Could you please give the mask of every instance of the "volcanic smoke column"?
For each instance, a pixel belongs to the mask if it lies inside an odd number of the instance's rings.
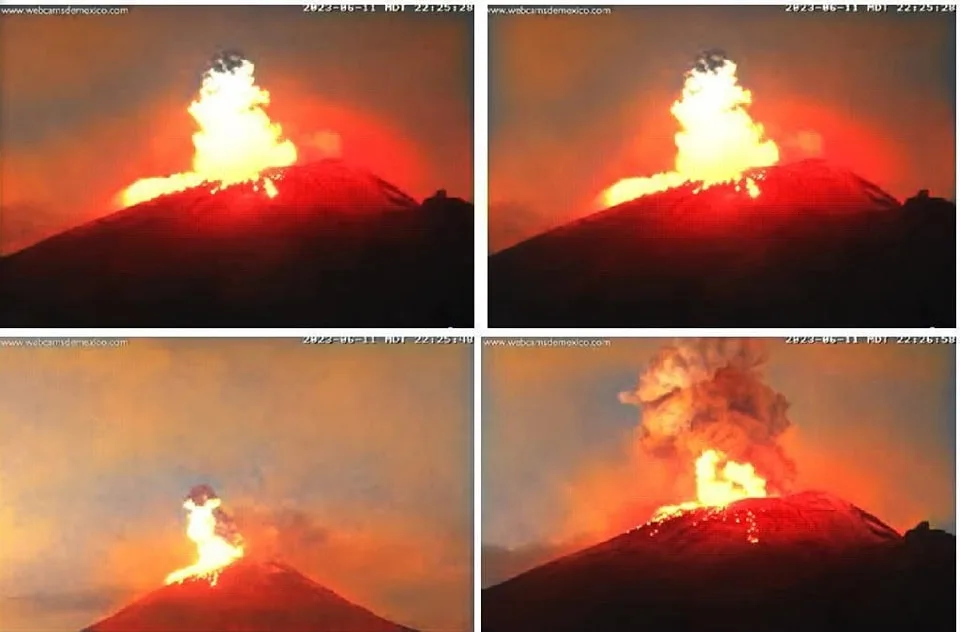
[[[746,108],[752,103],[752,93],[738,84],[736,64],[720,51],[706,51],[695,60],[693,68],[687,72],[681,98],[672,105],[671,110],[681,129],[674,137],[677,149],[674,171],[661,173],[648,177],[625,178],[612,185],[601,194],[600,203],[605,208],[689,182],[701,182],[701,190],[720,183],[736,183],[736,188],[753,197],[759,196],[760,190],[755,179],[742,177],[747,169],[771,166],[779,161],[779,149],[773,141],[764,138],[764,126],[753,121]]]
[[[658,458],[677,458],[694,466],[697,482],[697,502],[670,507],[665,509],[685,509],[697,506],[720,506],[742,498],[788,493],[795,475],[795,466],[777,441],[791,424],[787,416],[788,403],[785,397],[764,383],[761,372],[766,356],[762,340],[704,339],[684,342],[662,349],[652,360],[633,391],[621,393],[620,401],[640,406],[640,443],[645,452]]]
[[[232,519],[221,507],[221,500],[209,485],[198,485],[191,489],[183,505],[188,512],[187,536],[197,545],[198,559],[193,565],[172,572],[165,580],[165,584],[180,583],[189,578],[203,578],[208,580],[212,586],[216,584],[221,570],[244,555],[243,541]]]
[[[224,187],[244,182],[253,183],[256,189],[262,189],[270,198],[277,194],[275,182],[260,175],[264,170],[292,165],[297,161],[297,149],[290,140],[283,139],[281,126],[271,121],[264,109],[270,102],[270,93],[256,85],[254,77],[254,64],[239,53],[228,51],[215,56],[203,77],[199,95],[188,107],[188,112],[199,128],[193,135],[194,154],[192,171],[164,177],[143,178],[128,187],[119,195],[122,205],[130,206],[167,194],[185,190],[207,182],[216,184],[213,193]]]

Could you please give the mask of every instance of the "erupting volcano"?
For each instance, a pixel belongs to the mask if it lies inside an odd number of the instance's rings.
[[[203,485],[193,488],[184,503],[184,507],[188,512],[188,521],[187,536],[196,544],[198,556],[197,562],[187,567],[176,571],[167,576],[165,584],[180,583],[189,578],[206,578],[214,586],[221,571],[232,562],[243,557],[243,549],[242,542],[226,513],[221,508],[221,501],[209,486]]]
[[[641,375],[636,388],[621,395],[621,401],[639,405],[641,412],[637,440],[644,457],[676,465],[678,479],[692,469],[695,500],[662,506],[637,528],[521,574],[483,591],[483,631],[488,632],[524,632],[535,629],[556,632],[611,632],[656,629],[680,631],[797,632],[866,630],[955,630],[955,536],[922,524],[902,535],[873,515],[826,491],[791,491],[796,469],[779,440],[791,423],[786,398],[765,383],[761,372],[767,356],[762,342],[723,339],[681,343],[663,349]]]
[[[204,74],[199,95],[187,110],[200,129],[193,135],[194,155],[192,171],[166,177],[141,179],[127,187],[120,195],[122,206],[127,207],[167,194],[181,191],[207,183],[213,183],[212,194],[224,187],[246,182],[271,198],[278,194],[274,181],[263,174],[266,169],[293,165],[297,158],[297,150],[291,141],[282,138],[282,127],[271,121],[264,109],[270,102],[270,93],[256,85],[254,77],[254,64],[237,52],[227,51],[215,57],[209,69]]]
[[[652,193],[666,190],[690,182],[698,183],[694,193],[718,184],[728,184],[752,198],[760,196],[758,182],[763,174],[747,175],[748,170],[775,165],[779,159],[779,149],[773,141],[765,138],[763,126],[753,121],[746,109],[752,102],[752,93],[739,85],[736,74],[737,66],[720,51],[708,51],[697,60],[693,69],[687,72],[682,97],[672,105],[671,112],[681,127],[675,138],[677,152],[675,170],[644,178],[625,178],[612,185],[601,194],[600,201],[603,208],[611,207]]]
[[[139,178],[117,194],[117,201],[127,208],[54,236],[0,260],[0,324],[7,326],[243,326],[436,327],[471,326],[473,317],[473,206],[441,189],[421,202],[358,166],[331,157],[300,165],[296,146],[267,114],[271,94],[255,82],[253,62],[232,51],[217,56],[204,74],[198,96],[184,110],[194,124],[192,169],[168,176]]]
[[[745,499],[722,508],[702,508],[647,523],[630,532],[546,564],[483,591],[483,631],[488,632],[516,632],[545,629],[559,632],[620,631],[650,629],[768,632],[847,631],[851,629],[947,631],[955,629],[955,537],[922,524],[903,536],[865,511],[826,493],[807,492],[778,498]]]
[[[686,74],[681,96],[669,108],[678,125],[674,169],[649,177],[626,177],[605,188],[596,199],[601,210],[490,256],[490,325],[503,327],[850,326],[952,327],[955,323],[955,203],[923,191],[903,202],[846,168],[816,158],[783,164],[777,144],[748,112],[754,94],[738,84],[737,65],[718,50],[702,54]]]
[[[662,506],[655,512],[653,520],[658,522],[683,513],[703,508],[721,508],[733,502],[747,498],[762,498],[767,496],[765,479],[757,475],[752,464],[727,460],[725,455],[719,451],[708,448],[697,460],[695,465],[697,501],[685,501],[679,504]]]
[[[113,615],[87,628],[83,632],[262,632],[267,629],[273,632],[416,632],[411,629],[390,622],[320,586],[287,565],[277,561],[255,561],[244,559],[242,539],[229,515],[222,509],[220,500],[209,486],[201,485],[192,489],[184,504],[189,513],[187,535],[197,546],[198,559],[194,564],[171,573],[165,580],[165,586],[137,600]]]

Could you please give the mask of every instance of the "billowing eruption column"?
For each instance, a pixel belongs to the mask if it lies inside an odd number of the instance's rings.
[[[254,64],[237,51],[224,51],[214,56],[203,75],[199,93],[186,110],[198,127],[192,138],[194,150],[192,170],[163,177],[148,177],[136,181],[121,192],[120,201],[123,206],[131,206],[164,195],[210,183],[212,193],[233,185],[244,183],[272,198],[278,193],[275,181],[263,173],[269,169],[290,166],[297,161],[297,149],[290,140],[284,138],[281,126],[271,120],[265,110],[270,102],[270,93],[256,84]]]
[[[695,193],[715,185],[727,183],[755,199],[761,192],[757,180],[762,178],[760,173],[755,177],[746,175],[749,170],[774,165],[779,161],[779,150],[775,142],[766,138],[763,126],[753,120],[747,110],[753,99],[751,92],[739,85],[736,64],[720,50],[708,50],[699,55],[685,74],[685,81],[680,99],[674,102],[670,110],[680,128],[674,138],[677,150],[673,170],[646,177],[631,177],[622,179],[607,188],[601,195],[599,201],[603,207],[609,207],[653,193],[680,186],[686,183],[699,183]]]
[[[232,519],[221,507],[222,501],[210,486],[205,484],[192,487],[182,506],[188,511],[187,537],[196,544],[198,559],[194,564],[170,573],[165,580],[166,584],[180,583],[187,579],[207,579],[212,586],[216,584],[220,573],[223,569],[244,555],[243,541]]]
[[[795,465],[786,455],[778,440],[791,424],[787,414],[789,404],[784,396],[764,383],[761,370],[766,360],[765,348],[761,340],[727,339],[703,339],[688,341],[662,349],[651,361],[634,390],[620,394],[620,401],[640,406],[640,443],[645,452],[661,458],[678,458],[691,463],[711,451],[720,451],[728,460],[752,465],[758,475],[767,481],[767,493],[784,494],[789,492],[796,473]]]
[[[232,545],[239,547],[243,545],[243,539],[233,518],[225,511],[220,503],[220,499],[212,487],[206,484],[200,484],[192,488],[184,500],[192,501],[194,505],[200,507],[208,505],[212,501],[217,501],[211,513],[215,521],[215,534]]]

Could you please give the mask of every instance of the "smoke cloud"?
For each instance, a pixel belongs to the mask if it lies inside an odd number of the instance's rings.
[[[781,448],[796,464],[797,475],[790,492],[822,490],[845,499],[902,531],[928,519],[933,526],[955,532],[956,353],[951,345],[795,345],[772,339],[762,341],[619,339],[603,348],[545,348],[490,347],[484,350],[483,549],[484,585],[495,584],[539,564],[615,536],[646,522],[658,507],[694,497],[694,454],[698,433],[708,434],[702,424],[713,421],[713,431],[738,431],[736,423],[758,424],[767,443],[755,438],[746,448],[757,468],[772,481],[771,464],[761,459]],[[731,384],[719,374],[749,374],[742,399],[729,396],[705,414],[683,398]],[[654,423],[665,419],[656,415],[672,398],[683,403],[672,432]],[[766,393],[767,407],[755,420],[745,419],[744,410],[763,401],[759,393]],[[783,413],[777,403],[776,392],[788,394],[790,407]],[[734,452],[728,437],[711,437],[717,444]],[[771,418],[790,425],[779,435]],[[658,443],[664,446],[658,455],[651,446]]]
[[[700,72],[713,72],[723,67],[729,59],[724,51],[717,49],[711,49],[700,53],[694,62],[694,70]]]
[[[235,521],[223,508],[222,504],[218,504],[211,513],[216,521],[215,533],[221,538],[234,546],[243,546],[243,539]],[[223,502],[210,485],[202,484],[192,487],[184,502],[191,502],[196,506],[202,506],[214,499]]]
[[[639,443],[645,452],[660,458],[680,457],[691,462],[703,451],[711,448],[723,451],[731,460],[752,463],[760,475],[768,480],[768,489],[777,493],[788,493],[796,476],[796,465],[787,456],[779,440],[792,423],[786,415],[789,405],[785,396],[772,389],[763,379],[762,368],[767,359],[763,341],[755,339],[702,339],[666,347],[655,355],[633,390],[619,394],[621,402],[640,406]]]
[[[784,147],[787,151],[791,151],[796,154],[796,158],[817,157],[822,156],[824,149],[824,141],[822,136],[815,131],[807,130],[801,130],[792,136],[788,137],[784,143]]]
[[[0,161],[0,252],[7,255],[52,235],[115,211],[115,193],[141,178],[179,173],[191,168],[194,156],[193,135],[198,129],[186,110],[200,88],[205,71],[233,69],[239,56],[256,63],[256,84],[270,93],[269,116],[296,146],[302,163],[336,156],[384,179],[414,197],[421,198],[442,187],[465,199],[473,192],[473,140],[472,15],[423,15],[410,13],[330,15],[320,20],[304,20],[296,10],[281,6],[165,6],[139,7],[116,21],[97,16],[65,16],[39,20],[31,16],[4,16],[0,52],[3,105],[0,121],[4,160]],[[35,59],[29,70],[17,66],[16,59]]]
[[[212,58],[208,72],[212,71],[223,73],[229,73],[242,67],[245,62],[246,58],[241,52],[234,50],[226,50],[218,53]]]
[[[341,156],[342,152],[342,141],[340,135],[333,131],[327,130],[323,130],[308,137],[306,141],[308,154],[315,156],[315,159],[330,158],[337,158]]]
[[[0,628],[5,632],[80,629],[162,586],[166,575],[197,560],[196,544],[188,537],[184,499],[222,498],[221,535],[229,533],[228,516],[244,539],[244,558],[275,557],[345,598],[388,619],[421,631],[466,632],[471,626],[473,520],[471,350],[464,346],[388,345],[309,347],[289,339],[137,339],[121,347],[77,347],[70,349],[2,348],[0,355]],[[70,606],[69,612],[49,605],[53,597]],[[81,608],[75,595],[94,594]],[[70,516],[70,528],[63,529],[63,516]]]
[[[658,173],[674,165],[676,126],[670,112],[692,52],[718,45],[741,65],[740,81],[755,97],[749,113],[781,148],[781,164],[815,156],[853,171],[901,199],[929,187],[932,195],[955,196],[955,24],[943,14],[899,15],[812,15],[800,21],[758,6],[619,7],[609,16],[532,19],[492,18],[490,28],[490,252],[496,252],[592,212],[597,192],[626,176]],[[889,64],[876,65],[877,58],[894,60]]]

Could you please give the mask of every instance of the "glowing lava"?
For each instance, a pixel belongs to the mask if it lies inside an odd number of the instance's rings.
[[[606,208],[653,193],[666,190],[690,182],[699,184],[696,193],[720,183],[733,183],[737,189],[756,199],[761,193],[755,178],[744,175],[747,170],[775,165],[779,159],[779,149],[773,141],[764,138],[764,126],[753,121],[746,109],[752,103],[752,93],[738,84],[736,64],[719,53],[706,53],[686,75],[681,98],[672,105],[671,112],[679,123],[681,129],[675,136],[677,151],[674,171],[661,173],[648,177],[625,178],[613,184],[600,195],[600,202]]]
[[[180,583],[189,578],[207,579],[211,585],[216,585],[221,570],[244,555],[243,547],[233,545],[217,533],[217,518],[214,512],[221,505],[221,499],[213,497],[207,498],[199,505],[189,498],[183,503],[188,512],[188,521],[187,536],[197,545],[198,559],[194,564],[170,573],[165,580],[166,584]]]
[[[282,140],[282,127],[272,122],[263,108],[270,103],[270,93],[256,85],[254,78],[254,64],[236,54],[225,54],[214,61],[213,67],[205,71],[198,98],[188,106],[188,112],[200,128],[193,135],[194,154],[192,171],[164,177],[145,178],[134,182],[119,195],[122,206],[130,206],[167,194],[185,190],[206,183],[214,184],[211,193],[239,183],[251,183],[269,197],[274,197],[278,192],[272,180],[261,175],[265,169],[292,165],[297,160],[297,149],[290,140]]]
[[[692,510],[706,507],[721,508],[733,502],[747,498],[761,498],[767,496],[766,480],[758,475],[751,464],[728,460],[722,452],[713,449],[704,451],[695,463],[697,500],[660,507],[649,522],[660,522]]]

